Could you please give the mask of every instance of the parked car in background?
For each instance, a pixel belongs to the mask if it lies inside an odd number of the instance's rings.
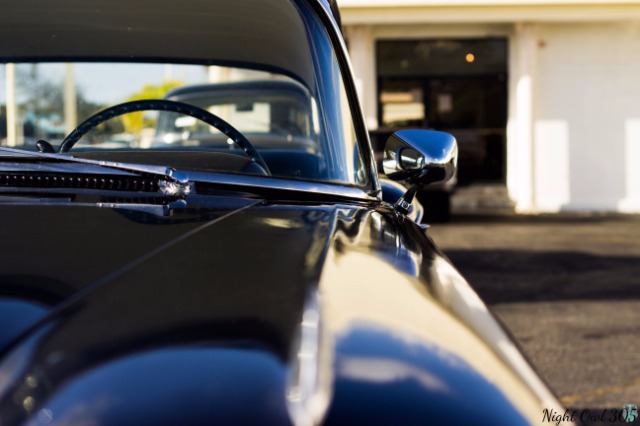
[[[418,223],[420,208],[414,204],[415,193],[426,185],[443,183],[456,175],[457,145],[451,134],[407,129],[389,136],[382,161],[386,178],[406,186],[380,181],[334,9],[324,0],[179,0],[4,1],[0,1],[0,61],[53,76],[71,67],[86,93],[105,103],[137,78],[144,84],[181,71],[188,86],[158,98],[116,102],[82,120],[60,143],[38,140],[38,153],[27,147],[0,147],[0,286],[0,425],[49,425],[380,424],[462,424],[521,425],[541,422],[543,411],[563,409],[468,284]]]
[[[317,129],[319,120],[316,107],[314,116],[313,100],[308,90],[301,84],[292,80],[275,79],[249,80],[186,86],[171,91],[163,98],[175,101],[188,103],[207,110],[229,121],[238,123],[238,130],[254,138],[256,146],[264,145],[265,149],[273,148],[279,145],[290,147],[294,138],[312,150],[315,143],[312,138],[318,133]],[[215,129],[192,117],[186,120],[178,114],[165,112],[161,114],[157,124],[156,144],[160,146],[164,144],[209,144],[214,142]]]

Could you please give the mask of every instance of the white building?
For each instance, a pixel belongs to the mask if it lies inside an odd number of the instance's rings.
[[[371,128],[421,125],[458,132],[462,152],[484,149],[486,171],[505,183],[517,210],[523,212],[574,210],[640,212],[640,1],[616,0],[339,0],[343,22],[366,118]],[[468,110],[482,110],[474,115]]]

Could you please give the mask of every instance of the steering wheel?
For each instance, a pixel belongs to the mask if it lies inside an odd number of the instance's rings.
[[[133,112],[151,110],[175,112],[191,116],[204,122],[214,127],[226,135],[237,145],[241,148],[247,157],[259,165],[266,171],[267,175],[271,175],[268,167],[263,158],[253,145],[244,135],[225,120],[201,108],[180,102],[158,99],[160,100],[144,100],[134,101],[118,104],[94,114],[79,125],[64,139],[59,148],[60,153],[68,152],[85,134],[102,123],[110,119]]]

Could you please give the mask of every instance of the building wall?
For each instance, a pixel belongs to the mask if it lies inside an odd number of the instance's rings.
[[[494,2],[474,1],[475,8],[491,2],[494,20],[487,13],[469,14],[469,7],[458,7],[460,2],[439,1],[435,6],[426,1],[411,0],[410,8],[377,5],[373,0],[341,0],[345,30],[353,52],[353,64],[363,100],[363,108],[370,124],[374,126],[377,115],[374,48],[376,39],[507,36],[509,40],[509,116],[507,132],[507,188],[517,210],[523,212],[551,212],[569,210],[640,212],[640,2],[617,2],[613,4],[594,1],[589,4],[564,2],[560,5],[533,5],[528,16],[525,7],[516,7],[508,1]]]
[[[543,210],[570,209],[640,211],[640,22],[569,24],[542,24],[537,27],[538,50],[534,108],[534,178],[536,208]]]

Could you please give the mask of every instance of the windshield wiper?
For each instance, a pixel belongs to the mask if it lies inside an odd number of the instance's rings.
[[[171,167],[129,163],[112,162],[108,161],[79,158],[64,154],[51,153],[28,151],[12,148],[4,147],[0,147],[0,161],[13,160],[38,160],[48,162],[59,162],[88,165],[96,166],[124,172],[134,173],[138,175],[152,175],[158,177],[158,188],[160,193],[170,196],[183,197],[190,193],[192,189],[192,185],[187,174]]]

